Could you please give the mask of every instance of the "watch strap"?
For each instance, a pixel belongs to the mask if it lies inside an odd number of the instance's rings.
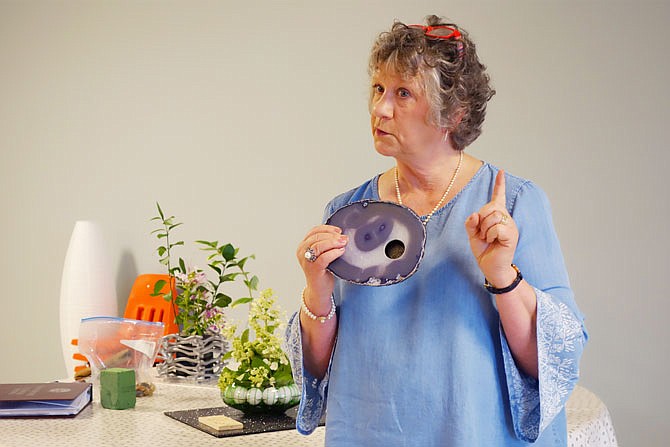
[[[511,264],[511,265],[517,273],[517,276],[509,286],[502,288],[496,288],[485,278],[484,286],[489,293],[496,294],[503,294],[511,291],[517,287],[519,283],[524,279],[519,269],[515,264]]]

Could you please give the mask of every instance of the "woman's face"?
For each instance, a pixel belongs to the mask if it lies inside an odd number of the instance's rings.
[[[443,144],[444,131],[429,122],[430,107],[419,77],[404,79],[398,74],[379,70],[371,79],[371,93],[370,102],[371,124],[375,147],[380,154],[400,158],[410,158],[428,154],[432,149]]]

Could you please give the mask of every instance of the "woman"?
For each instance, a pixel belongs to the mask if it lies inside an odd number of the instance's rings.
[[[347,250],[348,239],[339,228],[322,224],[312,229],[298,246],[297,257],[307,279],[300,310],[291,320],[287,334],[294,373],[304,388],[296,426],[303,434],[312,432],[326,409],[326,445],[385,446],[467,446],[566,445],[566,422],[564,405],[578,377],[578,362],[586,339],[583,318],[575,304],[545,195],[538,187],[463,152],[481,132],[487,102],[494,93],[471,40],[464,31],[431,15],[426,26],[395,23],[389,32],[381,34],[372,49],[369,68],[371,79],[370,111],[375,150],[396,160],[396,166],[332,200],[326,208],[326,217],[348,203],[364,199],[382,200],[403,204],[421,216],[426,230],[425,253],[417,272],[403,282],[383,287],[356,285],[334,278],[326,267]]]

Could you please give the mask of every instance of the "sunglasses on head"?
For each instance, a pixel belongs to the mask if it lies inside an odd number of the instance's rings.
[[[413,28],[422,29],[425,35],[432,38],[447,40],[452,38],[456,39],[460,38],[461,34],[458,29],[446,25],[428,26],[415,24],[413,25],[408,25],[408,27]]]

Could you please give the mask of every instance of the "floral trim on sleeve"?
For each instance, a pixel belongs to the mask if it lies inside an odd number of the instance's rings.
[[[318,379],[310,375],[308,371],[304,368],[303,359],[300,318],[297,311],[291,318],[287,326],[284,349],[290,361],[294,380],[297,386],[302,389],[302,393],[296,420],[296,428],[298,432],[304,435],[311,434],[318,426],[321,418],[325,411],[326,405],[326,395],[329,376],[330,368],[323,379],[319,381]]]
[[[554,300],[550,295],[535,288],[537,299],[537,336],[539,381],[518,371],[501,325],[500,333],[514,428],[517,437],[526,442],[534,442],[559,412],[563,409],[568,398],[578,379],[579,373],[578,360],[583,349],[586,338],[582,323],[565,303]]]

